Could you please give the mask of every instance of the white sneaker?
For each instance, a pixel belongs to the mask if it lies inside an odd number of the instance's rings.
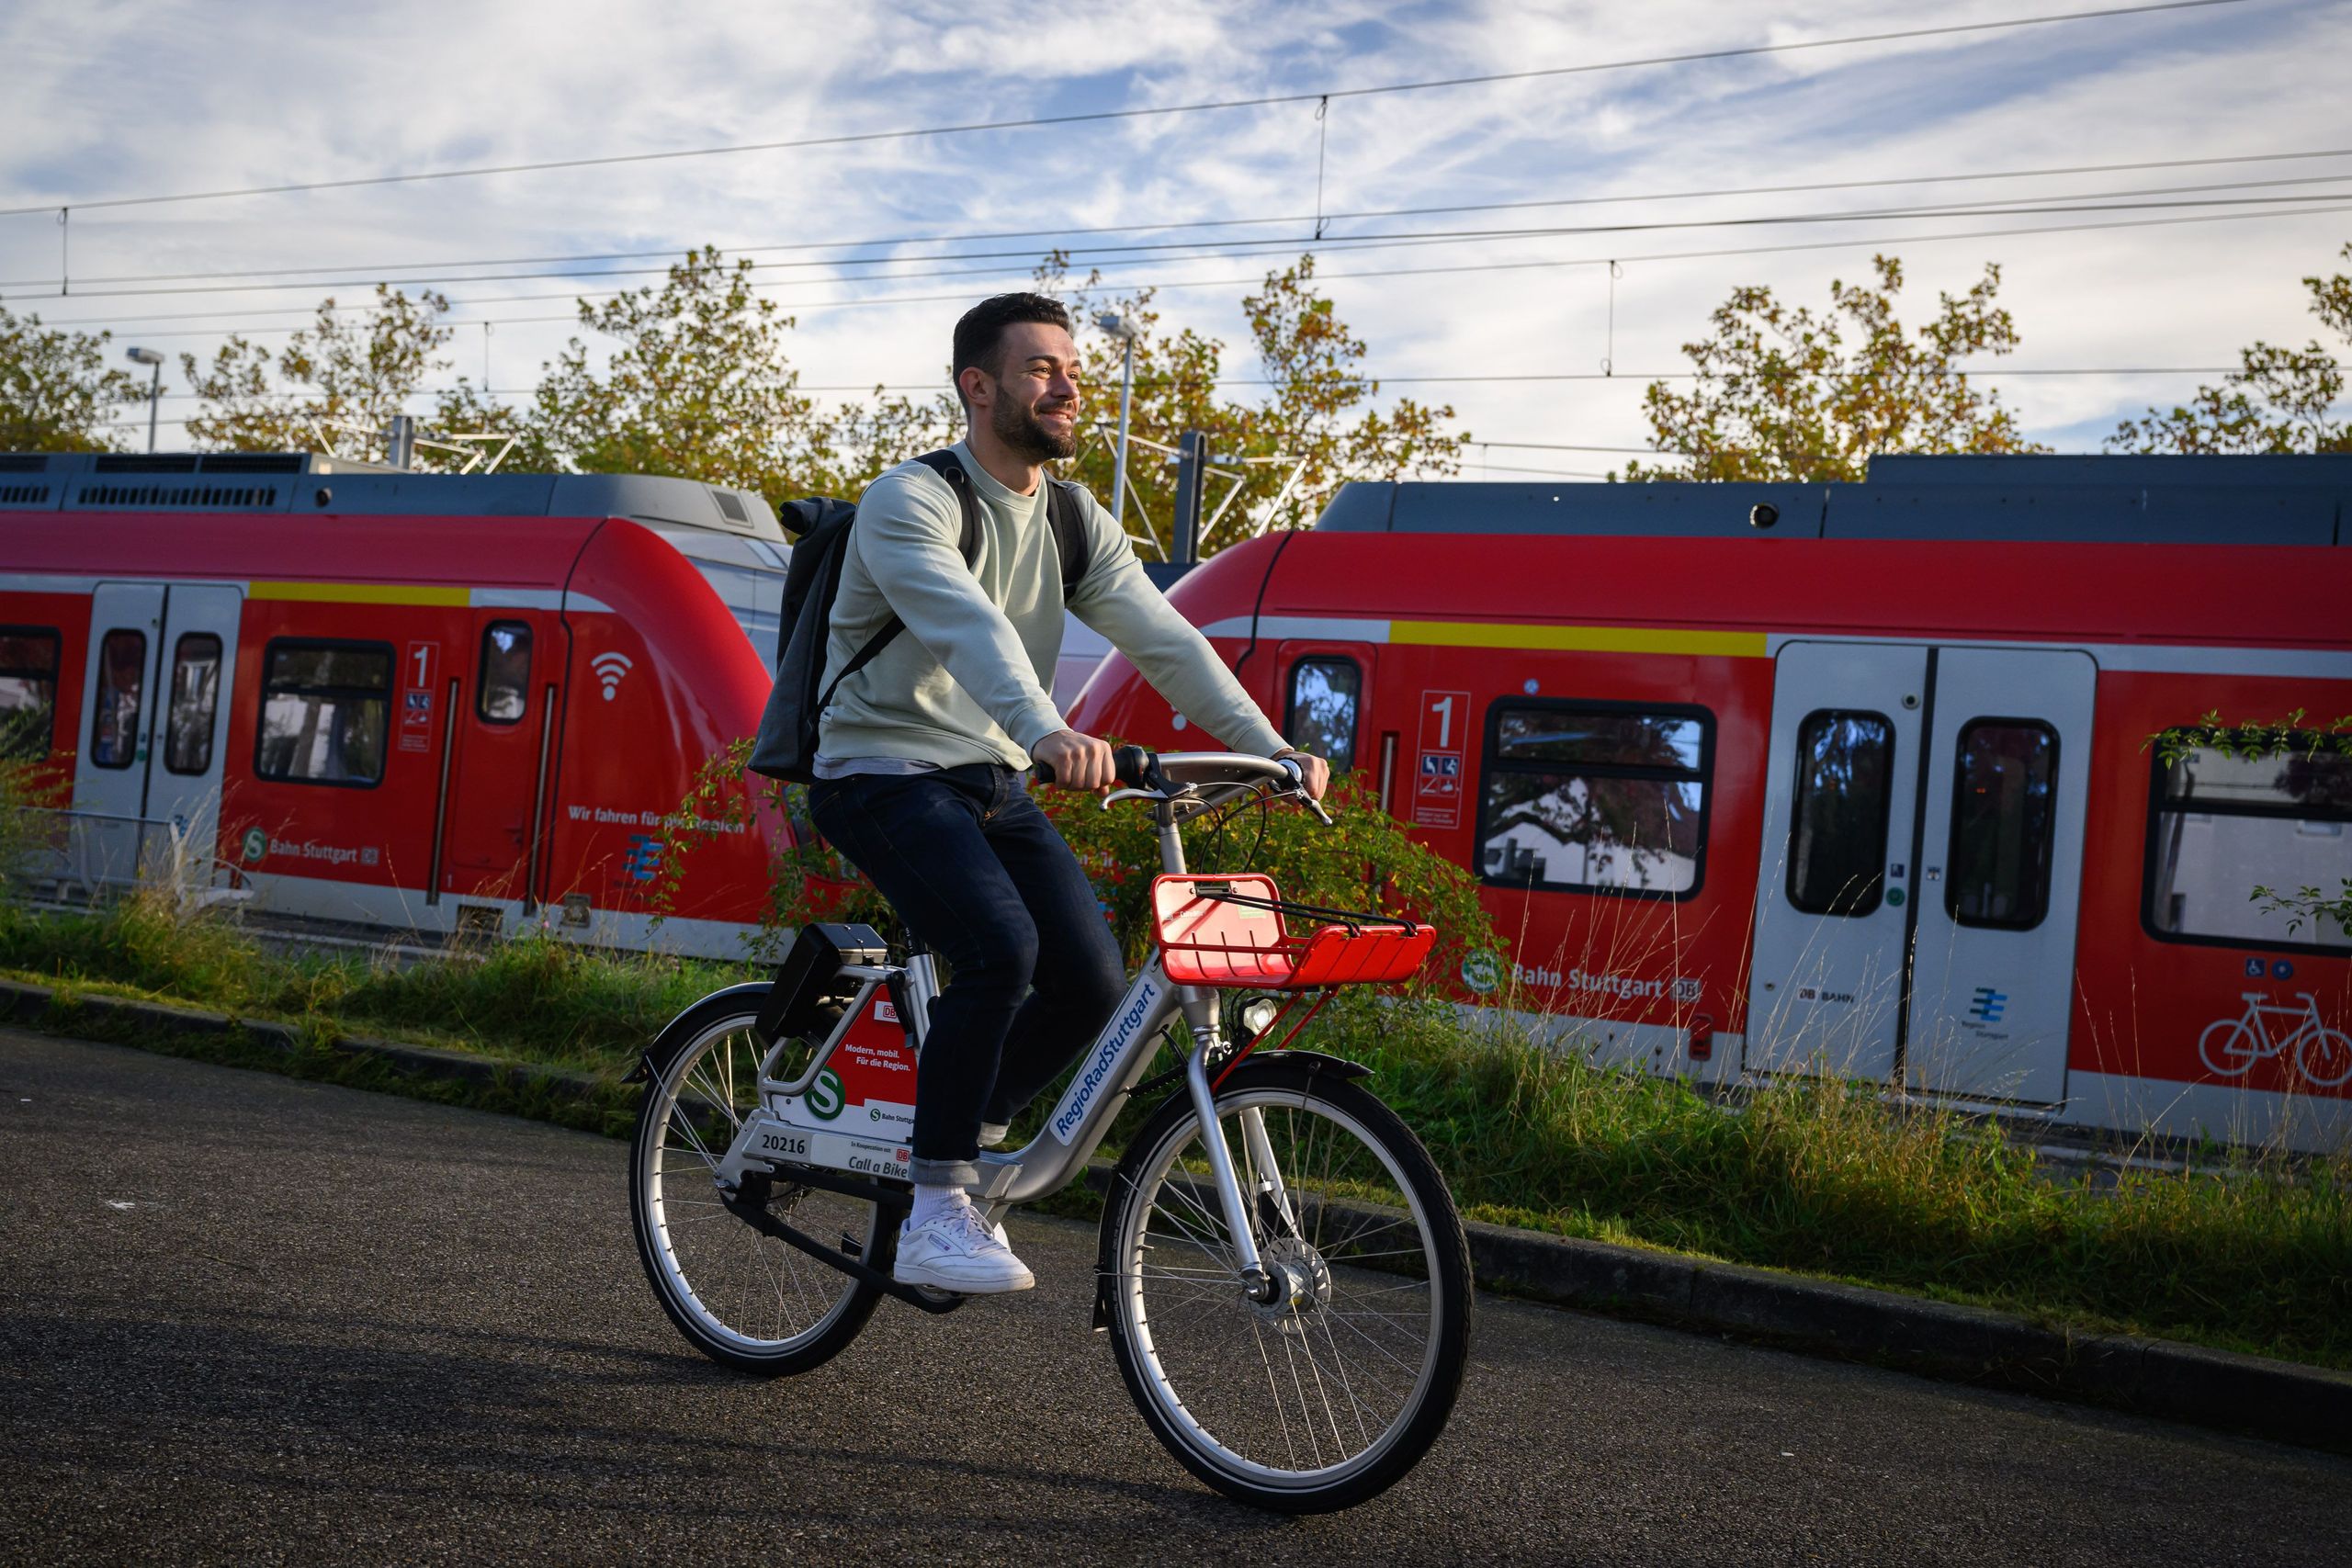
[[[893,1279],[901,1283],[925,1286],[963,1294],[1009,1293],[1034,1288],[1034,1274],[1011,1252],[1002,1227],[983,1224],[978,1208],[966,1204],[937,1216],[919,1228],[902,1223]]]
[[[978,1131],[978,1143],[979,1147],[985,1149],[998,1148],[1003,1145],[1009,1134],[1010,1129],[1008,1124],[983,1123]]]

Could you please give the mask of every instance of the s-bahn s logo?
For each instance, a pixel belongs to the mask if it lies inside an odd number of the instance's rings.
[[[600,680],[603,698],[608,702],[615,700],[619,683],[633,666],[633,660],[616,650],[598,655],[591,660],[591,667]]]
[[[824,1121],[832,1121],[840,1115],[844,1106],[843,1088],[837,1074],[829,1067],[820,1071],[810,1089],[803,1098],[803,1103],[812,1114]]]
[[[254,827],[247,829],[242,838],[240,852],[243,863],[256,864],[266,856],[269,847],[269,838],[263,829]]]
[[[1972,1002],[1965,1014],[1971,1021],[1985,1024],[1997,1023],[2002,1020],[2009,996],[1987,986],[1975,988]]]
[[[1475,994],[1490,994],[1500,987],[1502,976],[1501,959],[1492,952],[1480,951],[1466,954],[1460,964],[1460,975],[1464,987]]]

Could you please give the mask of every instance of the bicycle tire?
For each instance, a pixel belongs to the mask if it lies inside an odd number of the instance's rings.
[[[1336,1131],[1327,1146],[1328,1179],[1274,1148],[1295,1216],[1287,1222],[1268,1196],[1254,1197],[1267,1257],[1285,1256],[1315,1286],[1276,1309],[1250,1306],[1234,1278],[1229,1308],[1218,1296],[1214,1269],[1148,1266],[1153,1220],[1189,1208],[1201,1224],[1216,1210],[1182,1189],[1201,1189],[1206,1175],[1185,1170],[1182,1187],[1169,1181],[1199,1129],[1189,1098],[1180,1090],[1150,1118],[1117,1168],[1102,1223],[1102,1262],[1114,1352],[1131,1396],[1161,1444],[1199,1480],[1229,1497],[1273,1511],[1300,1514],[1337,1511],[1375,1496],[1412,1470],[1445,1428],[1465,1371],[1474,1298],[1466,1235],[1440,1171],[1410,1128],[1340,1066],[1278,1055],[1243,1063],[1217,1089],[1216,1107],[1247,1191],[1252,1190],[1250,1161],[1238,1131],[1243,1109],[1318,1118]],[[1340,1349],[1342,1330],[1372,1344],[1414,1316],[1340,1306],[1411,1289],[1417,1269],[1430,1323],[1408,1393],[1374,1438],[1361,1420],[1383,1389],[1370,1373],[1351,1380]],[[1243,1364],[1250,1344],[1264,1365],[1274,1418],[1237,1414],[1238,1394],[1193,1382],[1179,1391],[1166,1337],[1202,1318],[1176,1316],[1201,1305],[1250,1329],[1233,1337],[1242,1361],[1211,1350],[1192,1358],[1205,1369]],[[1365,1447],[1333,1462],[1299,1467],[1285,1400],[1272,1361],[1277,1348],[1291,1371],[1304,1429],[1319,1461],[1326,1421],[1335,1452],[1348,1446],[1329,1389],[1336,1384]],[[1279,1419],[1293,1464],[1268,1463],[1242,1450],[1271,1433]],[[1153,1275],[1204,1275],[1193,1301],[1177,1289],[1146,1300]],[[1362,1246],[1386,1228],[1412,1233],[1418,1245],[1388,1254]],[[1340,1155],[1337,1132],[1361,1139],[1371,1162]],[[1404,1269],[1408,1283],[1358,1288],[1358,1275],[1393,1281]],[[1373,1333],[1345,1324],[1348,1318],[1371,1318]],[[1384,1205],[1362,1196],[1369,1190],[1399,1201]]]
[[[668,1026],[647,1054],[649,1074],[629,1149],[632,1225],[641,1266],[664,1312],[686,1340],[713,1360],[748,1373],[773,1377],[803,1373],[831,1359],[864,1329],[882,1294],[878,1289],[806,1257],[725,1212],[714,1191],[700,1197],[693,1160],[682,1160],[679,1193],[667,1187],[669,1139],[684,1084],[695,1080],[697,1065],[719,1043],[747,1040],[761,1000],[752,987],[736,987],[705,998]],[[700,1236],[716,1234],[717,1247],[740,1259],[756,1259],[775,1296],[775,1325],[786,1312],[785,1280],[793,1281],[796,1303],[809,1321],[788,1333],[759,1333],[728,1320],[715,1302],[719,1292],[698,1258],[691,1265],[682,1253],[701,1248]],[[892,1263],[897,1235],[875,1204],[819,1192],[815,1207],[840,1212],[843,1244],[887,1272]],[[705,1072],[699,1103],[722,1110],[736,1126],[746,1102],[738,1086],[729,1107],[716,1108],[712,1076]],[[692,1224],[708,1227],[690,1245],[682,1236],[689,1219],[671,1212],[692,1205]],[[759,1278],[754,1276],[736,1316],[752,1315]],[[812,1196],[805,1191],[782,1200],[797,1206]],[[863,1236],[849,1231],[863,1210]]]

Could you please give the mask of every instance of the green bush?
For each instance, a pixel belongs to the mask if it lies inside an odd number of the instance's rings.
[[[1188,868],[1206,874],[1267,873],[1286,897],[1332,908],[1408,917],[1430,923],[1439,931],[1439,944],[1414,989],[1429,990],[1456,970],[1464,953],[1500,945],[1470,874],[1413,839],[1400,821],[1382,810],[1356,774],[1338,780],[1326,805],[1337,826],[1327,828],[1303,810],[1283,805],[1196,818],[1182,829]],[[1148,891],[1160,862],[1152,812],[1134,803],[1104,804],[1074,791],[1039,790],[1035,797],[1082,864],[1133,967],[1149,949]],[[896,918],[869,885],[821,842],[786,852],[780,859],[778,919],[793,926],[813,919],[861,920],[895,935]],[[781,803],[787,815],[805,821],[806,806],[797,789]]]

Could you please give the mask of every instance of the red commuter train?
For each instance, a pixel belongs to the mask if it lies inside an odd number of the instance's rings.
[[[662,912],[663,832],[705,759],[752,728],[767,694],[786,546],[770,507],[757,497],[680,479],[604,476],[430,476],[297,454],[0,456],[0,739],[17,758],[46,759],[72,804],[53,891],[69,897],[148,874],[169,841],[273,914],[403,931],[501,932],[539,922],[582,940],[734,956],[765,908],[774,820],[720,832],[692,853]]]
[[[1532,1015],[1605,1057],[1718,1082],[1827,1064],[1892,1089],[2077,1125],[2338,1145],[2352,1130],[2352,944],[2334,927],[2290,930],[2247,897],[2254,885],[2330,887],[2352,872],[2352,778],[2326,755],[2256,765],[2205,752],[2162,769],[2145,738],[2216,708],[2233,719],[2352,714],[2352,458],[1883,458],[1859,485],[1353,485],[1310,531],[1239,544],[1188,574],[1171,593],[1295,739],[1368,772],[1387,807],[1480,878],[1509,951],[1470,964],[1462,994]],[[763,502],[684,480],[598,476],[424,477],[296,455],[0,457],[0,744],[51,761],[75,812],[62,880],[121,881],[171,829],[270,911],[412,931],[548,929],[584,940],[732,955],[766,908],[769,852],[790,829],[766,819],[695,851],[657,931],[662,831],[703,760],[753,727],[768,686],[786,543]],[[1080,727],[1167,746],[1198,742],[1114,655],[1069,711]]]
[[[1475,956],[1459,977],[1464,997],[1526,1012],[1604,1058],[1717,1082],[1827,1066],[1899,1092],[2077,1126],[2340,1147],[2352,1134],[2352,944],[2342,929],[2264,911],[2254,887],[2339,889],[2352,874],[2352,760],[2328,751],[2249,763],[2209,750],[2161,766],[2149,736],[2218,709],[2230,721],[2352,713],[2352,457],[2127,457],[1881,458],[1862,484],[1364,484],[1346,486],[1312,531],[1234,546],[1190,574],[1170,596],[1214,640],[1292,739],[1367,772],[1384,804],[1436,850],[1475,872],[1510,953]],[[1071,716],[1078,728],[1166,747],[1192,736],[1116,655],[1098,668]]]

